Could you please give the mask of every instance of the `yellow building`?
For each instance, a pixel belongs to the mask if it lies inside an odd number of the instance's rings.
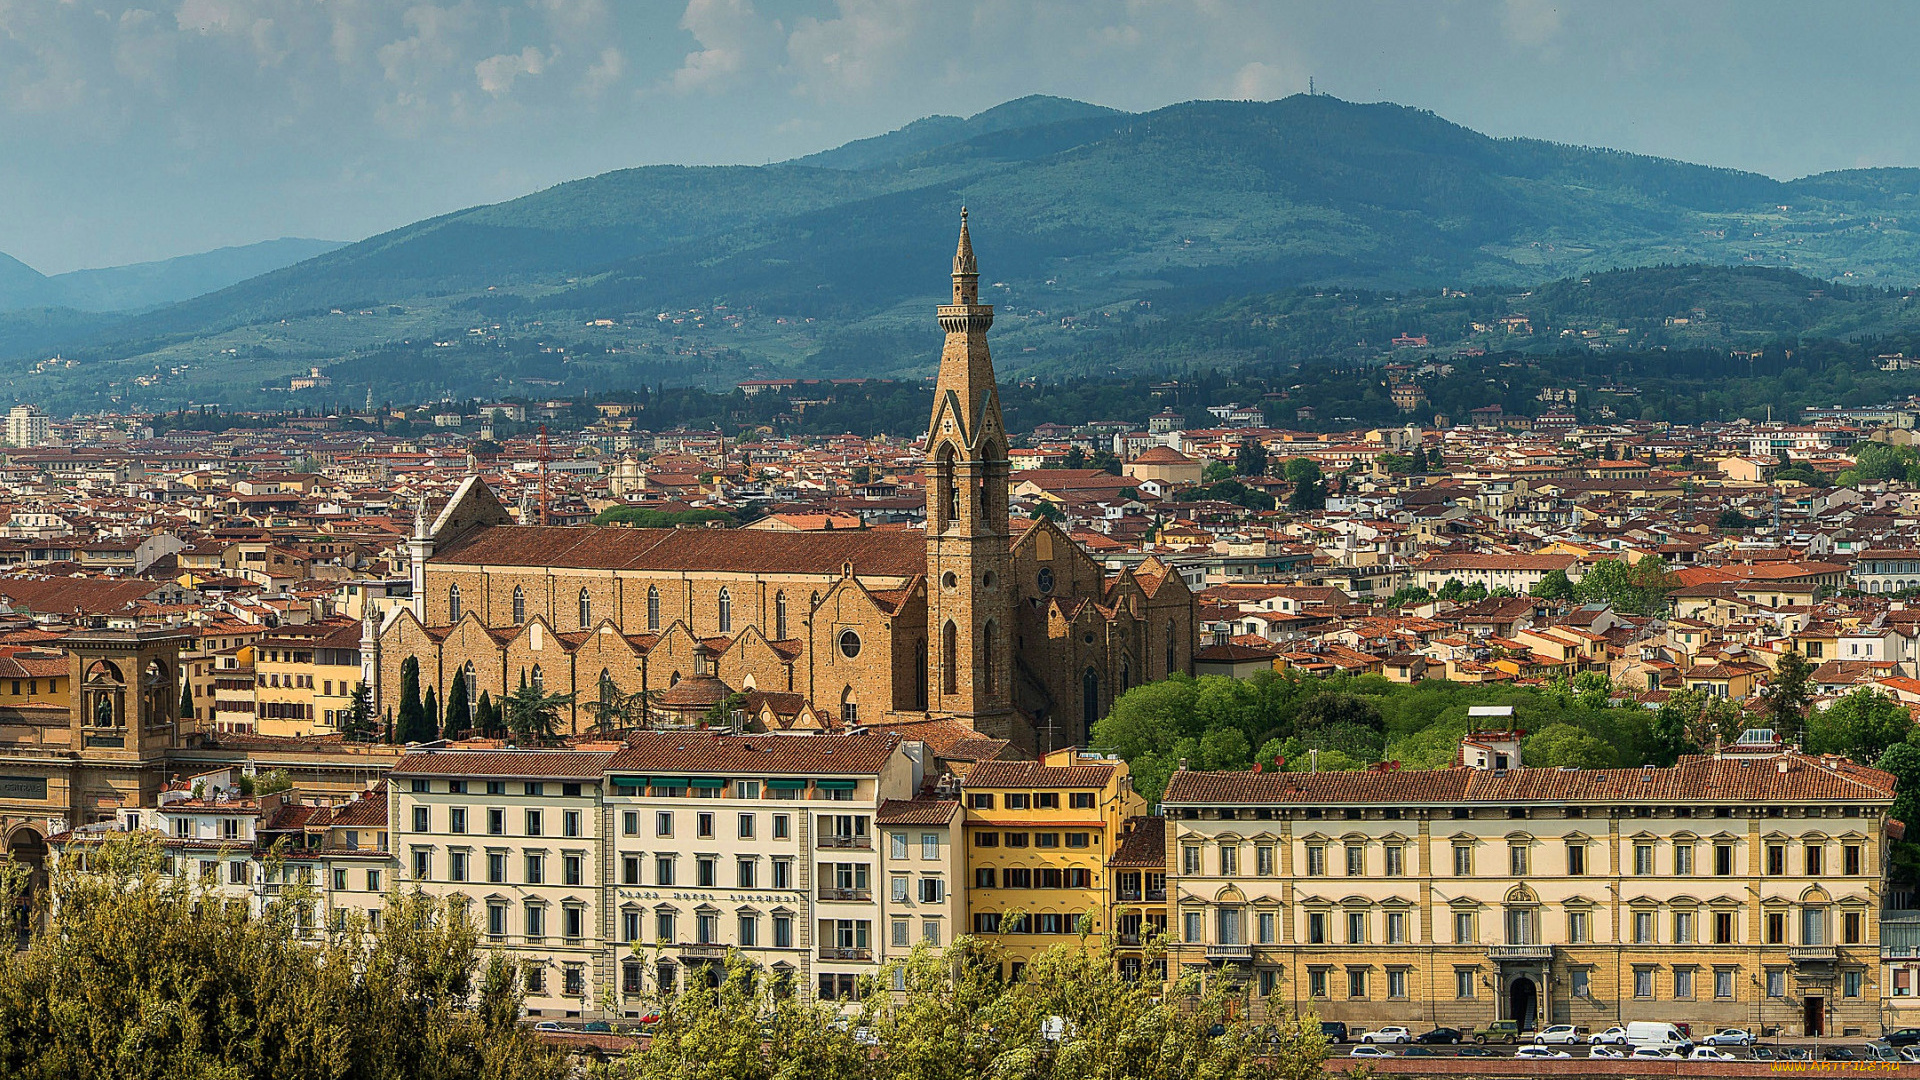
[[[274,629],[261,636],[254,648],[255,731],[262,735],[297,736],[335,733],[342,728],[361,680],[360,652],[361,624],[347,619]]]
[[[1126,819],[1146,813],[1147,803],[1133,788],[1126,763],[1092,751],[1070,748],[1049,753],[1041,762],[994,761],[979,764],[965,780],[968,911],[972,930],[1005,948],[1015,977],[1033,955],[1053,945],[1077,940],[1081,917],[1088,917],[1093,933],[1104,935],[1113,930],[1116,893],[1109,879],[1108,861],[1118,845]]]

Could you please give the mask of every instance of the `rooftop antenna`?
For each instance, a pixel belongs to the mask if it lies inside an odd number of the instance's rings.
[[[1310,74],[1309,81],[1309,88],[1308,92],[1309,96],[1315,96],[1316,91],[1315,88],[1314,78]]]
[[[539,453],[538,458],[540,466],[539,499],[540,525],[549,525],[549,512],[548,463],[550,459],[547,426],[542,422],[539,431]]]

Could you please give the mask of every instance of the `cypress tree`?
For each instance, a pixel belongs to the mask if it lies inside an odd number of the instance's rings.
[[[470,727],[472,720],[464,674],[456,673],[449,689],[446,701],[444,722],[441,731],[442,737],[449,739],[457,738]]]
[[[424,697],[424,730],[423,741],[435,739],[440,733],[441,710],[438,703],[436,689],[428,685]]]
[[[178,718],[185,720],[195,718],[195,704],[190,680],[182,679],[178,711]]]
[[[426,725],[426,715],[420,696],[418,658],[410,656],[404,659],[401,666],[401,678],[400,699],[397,722],[393,729],[393,741],[400,742],[425,741],[431,738],[431,728],[424,736],[421,731]]]
[[[474,717],[474,728],[481,736],[492,736],[498,733],[498,709],[491,700],[489,692],[483,689],[480,694]]]

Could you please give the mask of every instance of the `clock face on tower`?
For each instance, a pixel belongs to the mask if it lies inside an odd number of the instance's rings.
[[[1054,576],[1051,567],[1044,567],[1039,570],[1037,580],[1039,591],[1044,595],[1050,594],[1054,587]]]

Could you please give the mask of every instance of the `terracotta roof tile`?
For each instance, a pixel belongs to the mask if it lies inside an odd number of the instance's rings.
[[[1126,826],[1131,829],[1116,846],[1108,866],[1152,869],[1164,869],[1166,862],[1165,818],[1155,816],[1140,816],[1127,819]]]
[[[975,766],[966,781],[968,787],[1002,787],[1101,788],[1111,781],[1116,765],[1049,766],[1034,762],[1016,761],[987,761]]]
[[[589,526],[528,526],[491,526],[474,530],[436,553],[432,560],[438,564],[579,567],[602,569],[838,574],[849,561],[860,575],[906,577],[925,572],[925,538],[917,533],[859,530],[794,533],[759,530],[705,529],[641,529]]]
[[[407,753],[389,774],[396,777],[467,776],[498,776],[536,778],[591,779],[600,777],[613,753],[586,753],[564,750],[419,750]]]
[[[867,732],[834,735],[776,734],[728,735],[702,732],[635,732],[607,765],[608,771],[647,774],[666,772],[718,775],[794,774],[877,775],[902,741],[897,735]]]
[[[950,825],[961,806],[957,800],[928,799],[888,800],[880,805],[874,821],[878,825]]]

